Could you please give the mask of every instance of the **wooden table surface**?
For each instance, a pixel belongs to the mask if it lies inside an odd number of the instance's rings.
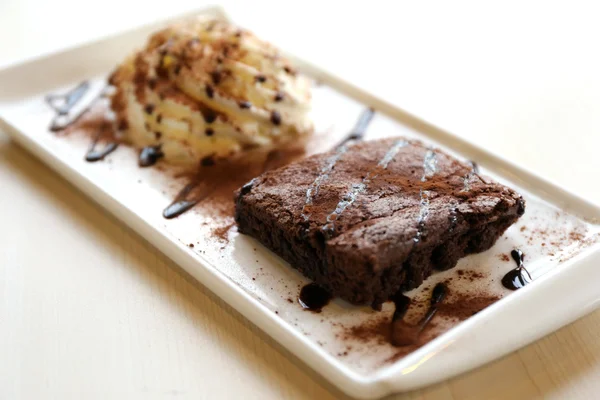
[[[0,399],[122,399],[281,398],[331,399],[345,397],[263,333],[140,238],[0,133]],[[494,6],[479,2],[407,3],[376,1],[340,7],[337,2],[225,2],[232,17],[278,44],[325,67],[428,120],[523,165],[596,202],[600,202],[600,189],[597,173],[600,169],[600,63],[597,41],[600,31],[594,3],[502,2]],[[536,398],[583,399],[597,398],[600,384],[600,312],[596,312],[531,345],[489,365],[437,385],[393,397],[397,399],[523,399]],[[72,0],[3,0],[0,4],[0,64],[74,44],[201,5],[196,1],[146,1],[143,7],[116,0],[89,3]]]

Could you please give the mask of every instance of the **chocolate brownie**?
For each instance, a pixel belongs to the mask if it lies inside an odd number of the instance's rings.
[[[252,180],[236,192],[236,220],[240,232],[253,236],[323,288],[353,304],[370,304],[376,307],[400,290],[409,290],[418,286],[436,269],[443,270],[453,267],[461,257],[489,249],[501,234],[525,212],[525,203],[522,197],[511,189],[478,174],[473,164],[462,162],[447,154],[417,141],[403,138],[391,138],[382,140],[343,145],[330,152],[319,154],[266,173]]]

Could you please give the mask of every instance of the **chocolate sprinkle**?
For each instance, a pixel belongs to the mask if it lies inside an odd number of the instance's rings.
[[[147,104],[144,109],[144,111],[148,114],[152,114],[155,108],[156,107],[152,104]]]
[[[213,156],[211,155],[210,155],[203,158],[202,159],[200,163],[202,166],[206,167],[215,165],[215,161]]]
[[[252,105],[251,104],[249,101],[243,101],[238,104],[240,108],[244,109],[248,109],[251,108]]]
[[[206,136],[212,136],[214,134],[214,130],[211,128],[206,128],[205,132]]]
[[[218,71],[212,71],[211,74],[211,78],[214,84],[217,85],[221,82],[221,77],[222,79],[221,73]]]
[[[203,116],[206,123],[212,123],[216,120],[217,116],[217,115],[214,111],[209,109],[204,109],[206,110],[202,110]]]
[[[272,123],[276,125],[280,125],[281,123],[281,116],[279,112],[275,110],[271,112],[271,117],[270,119]]]
[[[206,93],[209,98],[213,98],[214,96],[214,90],[212,86],[210,85],[206,85]]]

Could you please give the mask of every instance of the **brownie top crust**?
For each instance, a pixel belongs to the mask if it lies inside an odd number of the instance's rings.
[[[268,226],[283,227],[290,243],[296,243],[300,240],[314,249],[316,254],[331,263],[346,262],[350,271],[356,264],[376,272],[403,263],[411,252],[423,247],[432,247],[452,237],[505,218],[511,218],[511,223],[523,214],[525,205],[523,198],[510,188],[479,176],[473,164],[462,162],[440,150],[427,146],[419,141],[399,137],[344,145],[329,152],[312,156],[300,161],[266,173],[248,183],[236,193],[237,212],[251,212]]]

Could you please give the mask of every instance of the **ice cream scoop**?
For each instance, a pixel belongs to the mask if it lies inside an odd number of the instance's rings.
[[[112,108],[116,115],[118,126],[125,139],[140,149],[149,146],[159,148],[168,162],[180,164],[214,163],[220,160],[237,157],[252,150],[261,149],[269,150],[291,148],[301,145],[312,131],[312,124],[309,117],[311,80],[296,71],[289,61],[280,55],[276,48],[247,31],[222,20],[197,17],[170,26],[152,35],[144,48],[129,56],[110,77],[110,82],[116,89],[111,99]]]

